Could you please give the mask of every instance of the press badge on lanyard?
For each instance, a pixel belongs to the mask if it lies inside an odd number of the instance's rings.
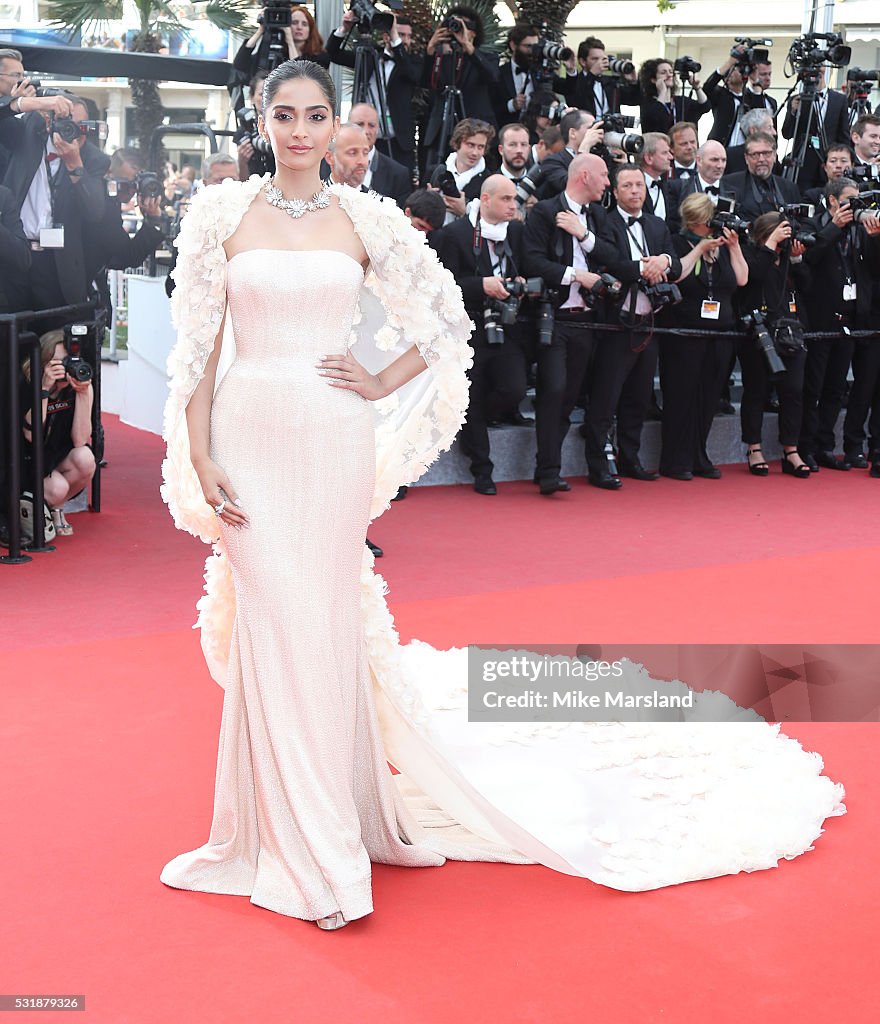
[[[64,228],[60,226],[59,227],[45,228],[40,229],[39,243],[43,249],[55,249],[64,247]]]
[[[701,310],[701,318],[705,319],[718,320],[720,315],[720,302],[716,300],[708,299],[702,301]]]
[[[847,281],[843,286],[843,290],[842,295],[843,301],[848,302],[856,301],[857,297],[857,287],[855,282],[851,281]]]

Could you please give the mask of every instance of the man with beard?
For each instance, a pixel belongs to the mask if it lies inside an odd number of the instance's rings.
[[[367,191],[363,184],[369,165],[369,156],[371,149],[366,134],[360,126],[346,123],[342,125],[336,135],[335,142],[331,141],[328,153],[332,180],[362,191]]]
[[[753,221],[761,214],[775,210],[784,204],[792,204],[801,202],[800,190],[796,184],[772,173],[776,157],[776,143],[773,137],[764,133],[757,133],[748,138],[744,150],[748,171],[725,175],[721,181],[721,187],[728,191],[736,200],[737,212],[743,219]]]
[[[518,22],[508,33],[507,42],[510,60],[499,68],[499,78],[495,100],[495,113],[498,126],[519,122],[535,91],[533,72],[533,47],[539,43],[541,32],[534,26]],[[554,92],[562,92],[566,87],[566,80],[554,74],[551,87]]]

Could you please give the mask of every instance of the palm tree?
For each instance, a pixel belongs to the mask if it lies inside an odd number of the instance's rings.
[[[141,22],[131,45],[131,52],[159,54],[162,34],[172,30],[187,34],[187,29],[181,18],[181,5],[168,0],[133,0]],[[54,25],[63,29],[68,29],[71,35],[87,27],[113,21],[123,20],[125,0],[51,0],[48,6]],[[145,155],[149,152],[150,141],[153,131],[163,121],[164,113],[157,81],[146,79],[129,79],[134,110],[135,126],[138,144]],[[205,9],[205,15],[212,24],[224,30],[238,30],[245,24],[245,12],[252,10],[253,5],[247,0],[210,0]]]

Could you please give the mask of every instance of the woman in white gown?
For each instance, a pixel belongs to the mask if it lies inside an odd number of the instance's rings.
[[[395,205],[340,185],[321,186],[318,164],[338,126],[332,80],[321,67],[301,60],[280,66],[265,82],[263,132],[276,155],[276,177],[209,187],[197,196],[181,230],[173,308],[179,339],[171,358],[163,494],[178,525],[212,544],[199,623],[211,672],[225,689],[211,830],[206,844],[167,863],[160,878],[172,887],[248,896],[254,904],[333,929],[372,912],[370,863],[437,866],[447,858],[543,864],[623,889],[645,889],[712,875],[770,866],[808,850],[827,816],[842,812],[842,788],[821,775],[822,762],[766,724],[492,726],[467,724],[464,652],[400,646],[364,541],[368,523],[452,441],[466,414],[470,324],[453,280]],[[392,778],[388,760],[404,773]]]

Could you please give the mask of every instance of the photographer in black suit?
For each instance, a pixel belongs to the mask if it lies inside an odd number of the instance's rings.
[[[464,118],[482,120],[496,128],[493,103],[498,91],[499,72],[497,55],[481,49],[484,38],[483,21],[477,11],[467,6],[457,5],[449,9],[443,23],[436,29],[427,45],[422,84],[430,93],[430,109],[421,145],[428,166],[436,164],[446,158],[448,141],[442,138],[444,100],[449,89],[458,90],[456,120]]]
[[[615,255],[608,263],[608,269],[624,286],[622,310],[630,316],[645,321],[645,330],[603,335],[598,343],[590,375],[589,402],[586,419],[587,459],[590,484],[612,491],[621,488],[620,475],[646,481],[657,480],[657,474],[643,469],[639,455],[642,427],[653,396],[653,384],[657,363],[657,343],[649,331],[653,319],[651,298],[644,291],[645,286],[679,279],[684,266],[675,252],[670,232],[662,219],[642,211],[647,199],[645,180],[640,168],[622,164],[616,171],[614,179],[615,209],[606,217],[600,237],[613,248]],[[618,476],[611,476],[604,451],[617,413]],[[685,270],[689,270],[696,258],[691,258]]]
[[[563,95],[569,104],[591,113],[597,120],[601,120],[607,113],[619,113],[621,104],[639,105],[641,96],[637,72],[633,64],[632,70],[621,75],[609,74],[609,62],[604,43],[596,37],[589,36],[578,45],[577,60],[580,70],[577,75],[567,77],[556,91]]]
[[[725,171],[727,157],[725,149],[718,141],[707,141],[697,151],[695,163],[695,173],[686,178],[669,182],[667,195],[669,203],[667,214],[667,221],[671,232],[676,233],[682,225],[679,210],[681,204],[688,196],[698,193],[705,193],[716,203],[719,196],[728,194],[722,190],[720,183]]]
[[[858,186],[846,177],[840,177],[825,186],[827,208],[816,217],[816,243],[807,250],[804,260],[813,270],[813,280],[822,285],[811,290],[806,298],[811,328],[823,332],[839,332],[839,338],[812,339],[809,343],[805,370],[803,423],[800,442],[801,456],[812,466],[847,470],[852,463],[865,465],[862,447],[864,431],[855,429],[856,419],[863,426],[867,412],[865,380],[870,376],[871,354],[864,360],[865,348],[860,346],[858,360],[853,361],[854,343],[848,331],[876,326],[872,314],[873,295],[880,270],[880,241],[877,237],[880,223],[876,217],[867,217],[856,223],[850,203],[859,193]],[[851,412],[849,438],[844,441],[844,459],[841,463],[834,456],[836,423],[846,394],[846,381],[851,361],[854,369],[856,402]],[[877,339],[867,339],[867,347],[877,348]],[[855,375],[856,363],[868,372]]]
[[[608,184],[608,168],[600,156],[579,153],[570,163],[566,188],[556,197],[539,202],[530,212],[525,228],[526,274],[543,278],[547,288],[555,290],[557,306],[551,345],[538,344],[536,396],[537,462],[535,479],[543,496],[572,489],[560,476],[562,446],[570,425],[569,417],[582,390],[597,343],[592,327],[597,316],[587,304],[582,291],[592,289],[600,280],[598,273],[618,257],[617,251],[600,237],[606,216],[600,202]]]
[[[515,184],[502,175],[492,175],[483,182],[479,208],[439,231],[435,244],[441,262],[450,270],[461,289],[466,309],[476,327],[471,342],[474,349],[474,365],[468,372],[471,384],[467,418],[459,436],[461,451],[469,457],[475,492],[486,495],[496,494],[489,443],[488,423],[515,413],[526,391],[528,321],[501,326],[498,304],[510,301],[510,293],[504,282],[512,279],[523,280],[523,226],[516,218],[517,208]]]
[[[23,229],[14,196],[9,189],[0,185],[0,273],[0,313],[14,312],[22,307],[22,288],[31,261],[31,250]]]
[[[536,83],[535,74],[536,64],[532,49],[540,43],[540,31],[536,26],[517,22],[508,33],[507,40],[508,60],[499,66],[499,77],[495,100],[496,120],[498,127],[523,120],[523,116],[539,85],[542,92],[563,93],[569,80],[553,74],[549,81]]]
[[[577,153],[588,153],[595,146],[603,141],[604,132],[592,114],[584,110],[571,110],[562,117],[559,127],[564,141],[564,148],[546,158],[542,164],[543,175],[539,191],[539,198],[546,199],[558,195],[566,188],[570,166]]]
[[[415,164],[415,121],[413,111],[413,95],[422,78],[424,58],[410,52],[413,36],[412,22],[401,14],[391,12],[393,20],[391,31],[382,34],[382,47],[378,48],[384,79],[386,107],[389,123],[382,127],[376,145],[382,153],[413,171]],[[344,13],[339,27],[328,37],[326,49],[330,62],[353,69],[355,65],[354,48],[345,48],[345,43],[358,19],[357,14],[350,10]],[[366,84],[373,108],[378,109],[378,86],[371,78]]]
[[[349,123],[355,124],[363,128],[370,146],[369,165],[363,184],[381,195],[391,197],[402,207],[404,202],[413,189],[411,173],[408,168],[377,150],[377,137],[379,125],[379,114],[375,107],[365,103],[352,106],[349,116]]]
[[[669,137],[662,132],[649,132],[643,135],[644,147],[636,158],[636,165],[642,171],[647,191],[645,210],[665,221],[672,211],[673,201],[671,190],[673,183],[668,177],[672,162],[672,152]]]
[[[820,187],[806,190],[802,195],[805,202],[814,205],[818,214],[828,209],[826,201],[825,184],[842,176],[849,177],[854,164],[853,151],[850,147],[843,144],[832,144],[829,148],[823,168],[823,176],[825,183]]]
[[[726,173],[730,174],[747,171],[747,167],[744,156],[745,142],[754,134],[766,134],[774,138],[774,147],[777,143],[777,133],[772,114],[769,110],[762,108],[755,108],[747,111],[743,114],[739,122],[739,126],[744,140],[741,144],[727,146],[727,166]],[[774,174],[781,175],[782,167],[777,158],[772,169]]]
[[[775,113],[777,103],[765,94],[759,80],[754,84],[744,76],[741,63],[746,47],[738,43],[732,50],[726,61],[706,78],[705,89],[713,112],[714,120],[708,138],[720,142],[727,148],[744,144],[745,138],[740,122],[745,113],[752,109],[767,109],[771,116]]]
[[[721,180],[721,187],[735,198],[738,215],[746,220],[754,220],[762,214],[776,210],[782,205],[801,202],[800,190],[796,184],[772,173],[776,157],[776,143],[772,136],[763,133],[759,133],[749,137],[743,150],[748,171],[725,175]]]
[[[826,73],[823,65],[820,69],[816,95],[812,102],[813,110],[809,138],[818,137],[820,146],[816,149],[806,137],[807,129],[807,110],[800,111],[802,97],[798,94],[789,99],[785,117],[781,131],[784,138],[793,140],[791,154],[804,151],[803,164],[796,180],[802,191],[822,184],[821,167],[826,155],[828,146],[834,143],[850,143],[849,109],[846,97],[837,91],[827,88],[825,81]]]
[[[4,183],[13,193],[31,249],[31,267],[28,275],[27,304],[39,309],[86,301],[88,285],[84,244],[85,225],[100,221],[104,211],[106,194],[104,176],[109,165],[109,158],[87,139],[88,108],[83,100],[69,95],[71,119],[64,121],[49,135],[50,116],[38,111],[0,121],[0,143],[6,146],[11,154]],[[75,136],[71,142],[65,141],[59,131]]]

